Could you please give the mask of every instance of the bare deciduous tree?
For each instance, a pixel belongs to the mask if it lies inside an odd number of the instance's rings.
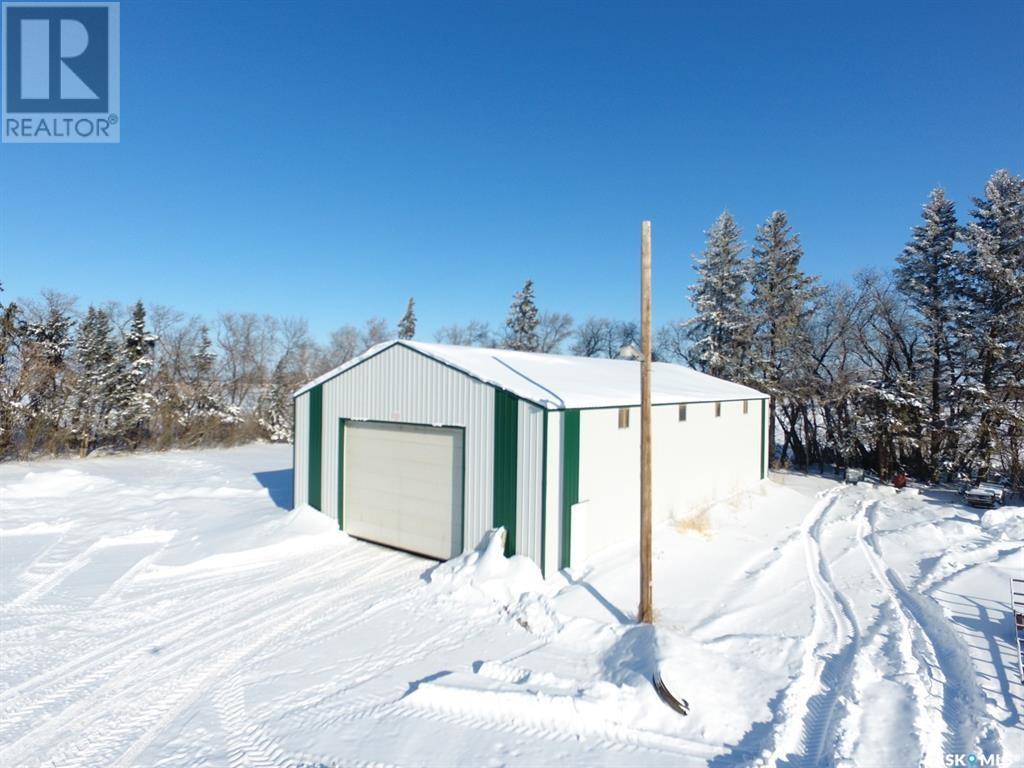
[[[538,351],[545,353],[556,353],[561,351],[562,344],[573,335],[573,319],[571,315],[564,313],[545,311],[540,314],[536,333],[538,338]]]

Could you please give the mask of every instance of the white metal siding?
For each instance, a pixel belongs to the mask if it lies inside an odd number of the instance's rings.
[[[445,560],[461,552],[463,448],[462,430],[372,422],[346,422],[344,442],[344,499],[343,516],[345,529],[352,535]]]
[[[308,503],[308,483],[309,405],[310,397],[308,393],[304,393],[295,399],[294,459],[293,476],[294,489],[293,502],[294,506],[298,507]]]
[[[542,506],[543,409],[520,399],[518,407],[516,499],[516,552],[530,557],[539,565],[541,561],[542,518],[541,513]]]
[[[760,479],[761,473],[761,434],[760,401],[751,399],[747,415],[742,413],[743,401],[726,401],[721,403],[721,417],[715,417],[715,402],[687,404],[687,421],[678,421],[678,405],[652,407],[653,520],[679,519],[690,515]],[[639,408],[630,408],[630,428],[618,429],[618,409],[585,410],[581,412],[580,437],[580,502],[587,502],[587,515],[585,551],[591,554],[615,543],[637,539],[639,534],[639,463],[640,419]]]
[[[562,473],[562,431],[563,417],[560,412],[550,412],[548,416],[546,498],[544,556],[543,564],[545,576],[558,572],[561,541]]]
[[[465,427],[465,475],[463,548],[474,548],[492,524],[493,486],[493,466],[494,388],[410,349],[395,345],[323,384],[323,476],[322,512],[332,518],[337,517],[338,472],[338,426],[340,418],[415,423],[427,425]]]

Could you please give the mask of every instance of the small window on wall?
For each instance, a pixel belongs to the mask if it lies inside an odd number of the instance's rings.
[[[721,402],[716,402],[715,405],[715,417],[720,417],[721,415],[722,406]]]
[[[749,401],[745,400],[743,402],[743,414],[748,414],[749,408]]]
[[[687,417],[687,408],[686,404],[680,404],[678,407],[678,420],[681,422],[686,421]]]
[[[618,429],[629,429],[629,418],[630,412],[628,408],[620,408],[618,412]]]

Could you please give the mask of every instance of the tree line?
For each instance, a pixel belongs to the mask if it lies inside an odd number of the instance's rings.
[[[748,250],[739,225],[727,210],[707,230],[704,250],[693,259],[697,277],[688,290],[693,318],[665,323],[655,332],[654,356],[752,386],[771,395],[769,430],[775,464],[843,463],[873,468],[886,478],[897,465],[933,481],[957,471],[985,475],[996,469],[1024,482],[1024,179],[998,170],[963,222],[942,189],[933,190],[905,248],[895,255],[891,272],[862,272],[850,283],[825,284],[802,270],[803,247],[785,212],[775,211],[756,229]],[[51,292],[36,300],[0,305],[0,456],[232,444],[256,439],[291,440],[291,393],[304,383],[390,338],[416,338],[415,301],[411,298],[396,325],[380,316],[336,329],[324,344],[316,343],[303,319],[225,312],[211,323],[164,306],[88,306],[83,313],[73,297]],[[441,327],[432,337],[437,342],[600,357],[634,357],[639,346],[639,323],[595,315],[578,322],[568,313],[538,309],[532,279],[513,296],[504,326],[495,328],[480,319]]]
[[[738,225],[726,211],[708,231],[705,249],[697,261],[698,278],[690,292],[696,315],[687,325],[686,361],[700,370],[752,385],[771,395],[770,445],[777,447],[776,461],[791,461],[800,466],[831,462],[867,467],[886,477],[898,466],[932,482],[961,473],[975,476],[1006,475],[1019,487],[1024,478],[1024,179],[1001,169],[989,179],[965,221],[959,221],[954,204],[940,187],[932,191],[908,243],[895,257],[891,273],[861,272],[851,284],[824,285],[801,270],[802,247],[784,212],[775,212],[757,230],[746,258]]]

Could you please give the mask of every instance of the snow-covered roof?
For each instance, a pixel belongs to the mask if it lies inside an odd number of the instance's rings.
[[[631,406],[640,404],[640,365],[639,361],[584,357],[396,340],[382,343],[295,391],[296,397],[391,347],[397,345],[409,348],[485,382],[549,409]],[[680,365],[658,362],[652,364],[652,404],[659,404],[754,399],[768,397],[757,390],[717,378]]]

